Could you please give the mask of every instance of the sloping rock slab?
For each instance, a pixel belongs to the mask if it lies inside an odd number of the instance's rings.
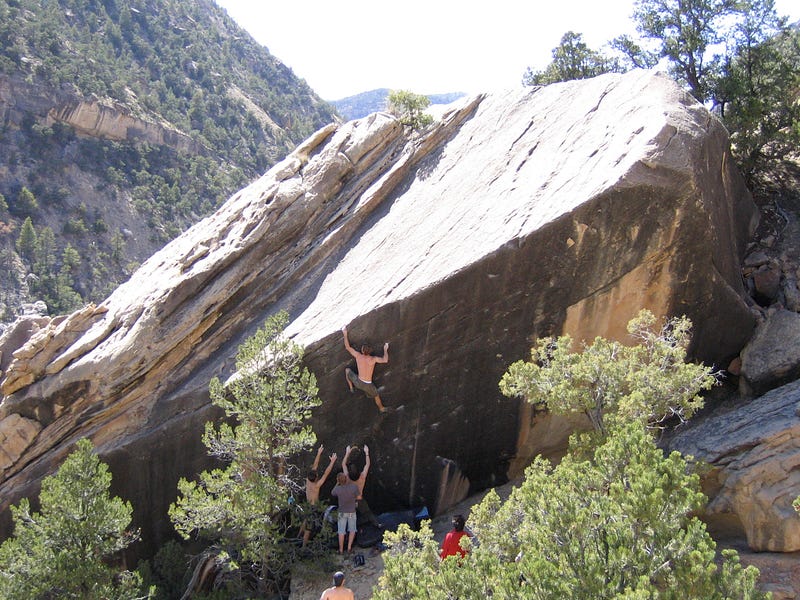
[[[211,376],[230,377],[237,346],[270,314],[285,307],[292,317],[287,333],[306,348],[307,366],[317,375],[323,405],[314,414],[313,428],[326,447],[342,451],[346,444],[370,444],[373,464],[365,493],[376,511],[426,504],[435,515],[460,498],[445,491],[443,464],[458,470],[461,494],[507,481],[536,454],[561,452],[569,429],[500,395],[497,383],[510,362],[526,356],[536,336],[569,332],[578,338],[623,337],[626,322],[643,306],[661,315],[687,314],[695,324],[694,355],[723,364],[738,354],[752,330],[753,320],[744,302],[739,263],[758,214],[730,158],[726,131],[709,113],[662,74],[636,72],[466,99],[421,136],[409,133],[390,115],[377,113],[358,121],[322,129],[256,182],[232,197],[221,209],[158,252],[100,306],[68,317],[42,347],[29,344],[17,351],[1,385],[0,433],[15,413],[41,426],[0,478],[0,509],[35,490],[40,477],[53,471],[79,437],[90,436],[115,472],[115,491],[133,502],[136,522],[151,548],[170,533],[165,510],[175,496],[178,476],[192,476],[206,461],[200,441],[203,420],[217,416],[209,408],[207,386]],[[353,343],[390,341],[390,362],[375,373],[390,413],[379,415],[370,399],[346,393],[343,371],[350,359],[342,346],[340,327],[349,323]]]
[[[774,390],[717,417],[687,428],[672,439],[668,447],[708,463],[711,468],[704,476],[704,486],[710,500],[704,516],[712,530],[726,537],[744,533],[750,548],[757,551],[794,552],[800,550],[800,519],[791,504],[800,494],[800,380]]]

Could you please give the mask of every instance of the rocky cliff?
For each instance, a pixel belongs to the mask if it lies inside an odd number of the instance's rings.
[[[96,98],[86,99],[70,88],[55,90],[45,85],[27,81],[22,77],[0,74],[0,123],[22,126],[25,120],[33,118],[47,125],[57,122],[71,126],[80,134],[98,138],[116,141],[145,142],[157,145],[165,145],[180,151],[197,152],[201,146],[189,136],[172,127],[134,116],[127,108],[109,101],[101,102]]]
[[[499,393],[497,383],[509,363],[525,356],[537,335],[568,333],[579,338],[623,336],[625,322],[644,306],[661,315],[686,314],[695,322],[694,355],[724,366],[750,338],[755,320],[745,301],[739,264],[758,214],[730,159],[726,132],[717,121],[666,77],[646,71],[466,99],[422,135],[407,131],[392,117],[382,113],[320,130],[258,180],[232,197],[222,208],[159,251],[104,302],[42,325],[31,324],[31,338],[14,352],[1,384],[2,508],[35,491],[40,477],[52,471],[79,437],[90,436],[115,473],[115,492],[132,501],[146,544],[158,544],[170,529],[165,514],[179,476],[191,476],[206,462],[199,439],[203,421],[213,417],[206,389],[211,376],[231,376],[236,348],[270,313],[286,308],[292,317],[287,332],[306,349],[306,361],[318,379],[322,404],[312,419],[319,438],[329,448],[369,443],[374,463],[366,493],[376,508],[424,504],[439,513],[468,493],[517,476],[535,453],[560,453],[571,424],[545,418]],[[347,393],[342,370],[349,364],[339,329],[349,323],[351,341],[390,342],[390,364],[378,367],[377,379],[390,412],[380,416],[369,399]]]

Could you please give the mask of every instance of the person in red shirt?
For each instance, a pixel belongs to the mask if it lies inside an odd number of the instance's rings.
[[[461,557],[466,556],[466,551],[461,547],[460,542],[463,536],[471,537],[471,533],[464,530],[465,526],[465,520],[463,515],[459,514],[454,516],[452,520],[453,530],[447,533],[441,547],[440,558],[444,559],[449,556],[453,556],[457,555]]]

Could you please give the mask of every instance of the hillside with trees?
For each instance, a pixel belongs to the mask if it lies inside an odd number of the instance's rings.
[[[21,302],[45,301],[50,314],[65,313],[86,302],[101,300],[151,254],[262,173],[317,128],[335,119],[335,110],[243,30],[211,0],[61,0],[47,3],[30,0],[0,0],[0,185],[0,321],[13,320]],[[87,130],[74,123],[82,110],[100,111],[100,118],[124,121],[123,138]],[[134,134],[132,130],[159,131],[157,140]]]

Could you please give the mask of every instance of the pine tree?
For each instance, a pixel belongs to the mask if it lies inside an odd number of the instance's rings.
[[[430,105],[430,101],[427,96],[417,94],[404,90],[394,90],[389,93],[388,100],[388,111],[398,117],[401,123],[414,129],[424,128],[433,122],[433,116],[424,113],[426,108]]]
[[[558,46],[552,50],[553,61],[542,71],[536,72],[529,68],[523,78],[523,85],[545,85],[558,82],[590,78],[609,72],[618,72],[622,69],[614,59],[588,47],[581,34],[569,30],[562,37]]]
[[[298,546],[286,542],[287,535],[297,535],[300,515],[296,514],[297,504],[292,499],[301,495],[297,470],[292,463],[292,458],[313,445],[315,437],[309,426],[303,424],[320,401],[317,396],[316,378],[302,364],[302,348],[282,336],[288,317],[283,311],[272,318],[239,348],[236,359],[236,374],[225,385],[217,378],[212,380],[209,389],[213,404],[222,408],[233,423],[207,424],[203,440],[210,453],[226,462],[227,467],[201,473],[198,481],[180,480],[179,497],[170,508],[170,516],[177,531],[186,539],[196,535],[216,543],[229,555],[257,567],[262,592],[281,583],[290,566],[297,558]]]
[[[734,42],[732,51],[726,58],[720,75],[714,82],[712,93],[715,113],[719,115],[731,135],[732,151],[746,178],[751,182],[757,173],[769,173],[770,168],[795,152],[800,140],[800,105],[797,101],[800,76],[800,32],[786,24],[786,18],[779,18],[775,10],[773,0],[748,0],[740,3],[739,10],[740,17],[730,37]]]
[[[708,50],[722,40],[723,24],[734,17],[736,3],[731,0],[636,0],[634,16],[639,33],[644,37],[654,41],[659,47],[658,54],[669,59],[672,72],[676,79],[686,84],[694,97],[701,102],[707,99],[710,81],[719,66],[718,57]]]
[[[30,263],[33,263],[35,251],[37,244],[37,235],[31,219],[30,217],[26,217],[22,225],[16,245],[18,251],[22,257],[24,259]]]
[[[41,512],[32,512],[27,498],[11,509],[15,527],[13,536],[0,546],[0,597],[9,600],[28,600],[42,598],[102,599],[107,598],[141,598],[141,579],[137,574],[110,567],[113,557],[138,538],[138,534],[128,530],[131,520],[131,504],[110,495],[111,475],[106,464],[102,463],[94,452],[90,440],[81,439],[55,475],[43,479],[40,496]]]
[[[705,505],[698,475],[678,452],[665,456],[646,426],[671,414],[685,419],[702,404],[698,393],[714,383],[715,377],[705,366],[684,364],[692,324],[685,318],[669,320],[657,331],[653,314],[643,310],[627,327],[639,344],[627,347],[598,337],[581,352],[573,352],[570,337],[542,340],[532,351],[532,361],[512,364],[500,385],[504,392],[543,404],[557,413],[586,413],[594,427],[592,432],[572,435],[568,455],[555,467],[539,456],[526,471],[524,481],[504,503],[492,490],[468,518],[476,540],[465,559],[438,561],[429,528],[416,533],[404,527],[384,539],[390,549],[374,600],[424,598],[432,600],[458,598],[603,600],[615,598],[638,599],[646,598],[716,600],[765,598],[756,588],[757,569],[742,569],[735,551],[722,551],[722,565],[716,565],[716,546],[700,520],[691,516]]]
[[[38,203],[34,195],[28,188],[23,186],[18,195],[17,196],[16,202],[13,206],[13,212],[20,216],[30,216],[38,210]]]
[[[35,274],[41,278],[46,278],[55,275],[56,255],[57,248],[55,236],[53,230],[49,227],[45,225],[39,233],[36,241],[33,270]]]
[[[52,308],[53,312],[61,314],[68,313],[78,308],[83,304],[83,300],[81,296],[74,288],[74,281],[73,274],[79,266],[81,261],[79,254],[72,245],[68,243],[62,252],[61,261],[61,267],[56,278],[55,295]]]
[[[51,312],[59,305],[57,288],[58,280],[58,275],[56,271],[56,242],[54,232],[48,225],[41,229],[36,240],[32,269],[35,278],[31,284],[31,292],[39,299],[43,300]]]

